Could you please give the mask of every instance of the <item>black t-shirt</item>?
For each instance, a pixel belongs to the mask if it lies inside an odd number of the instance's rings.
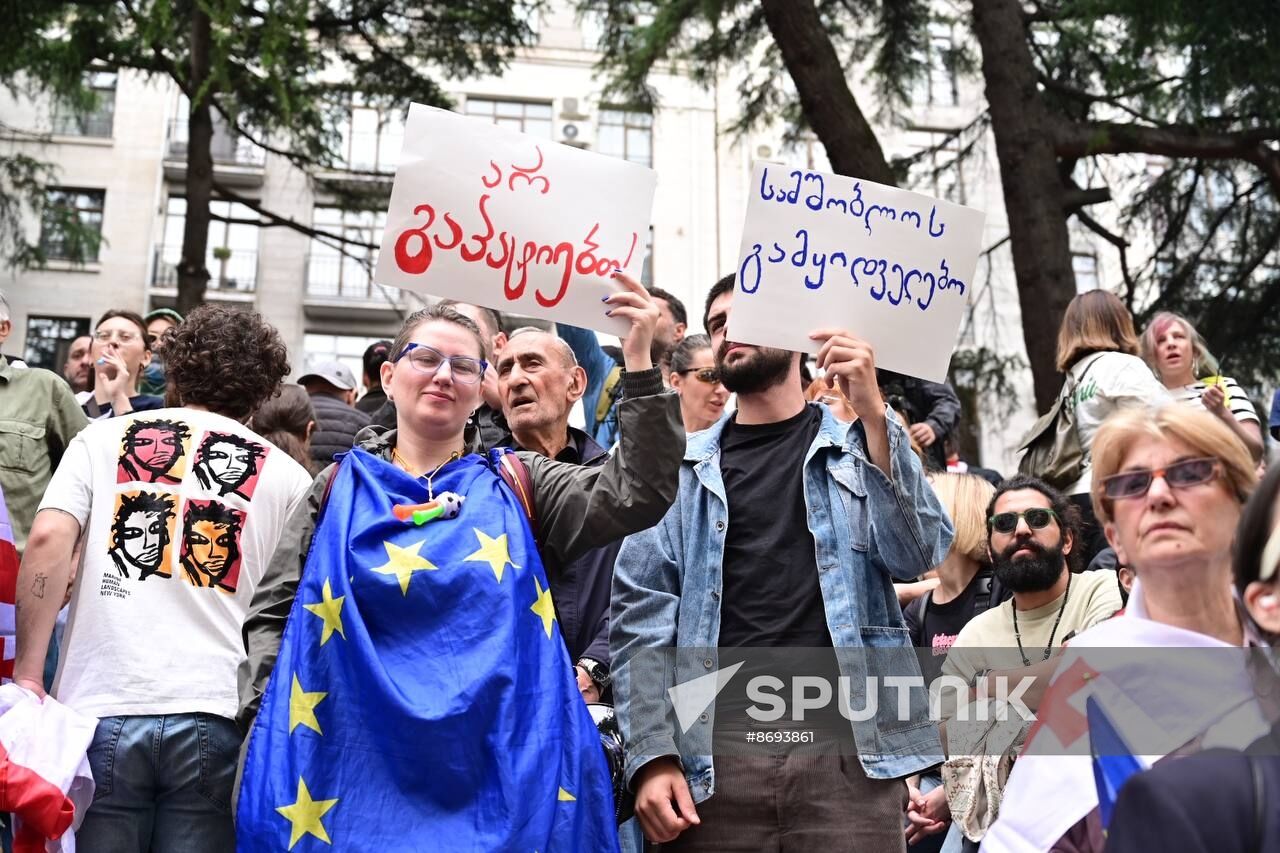
[[[724,428],[721,441],[721,468],[729,514],[724,553],[719,647],[759,646],[828,647],[833,645],[826,621],[817,568],[814,539],[807,525],[803,483],[803,461],[822,424],[821,407],[808,405],[798,415],[778,423],[745,426],[731,419]]]
[[[936,678],[941,672],[941,666],[951,646],[964,626],[981,611],[976,600],[985,587],[987,599],[985,610],[1000,603],[1001,589],[998,585],[993,587],[993,577],[989,571],[979,571],[956,598],[942,605],[933,601],[933,593],[928,593],[922,606],[910,606],[904,610],[904,616],[913,644],[918,650],[922,671],[927,679]]]

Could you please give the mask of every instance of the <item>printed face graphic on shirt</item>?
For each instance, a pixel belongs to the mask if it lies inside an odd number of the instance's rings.
[[[109,553],[121,577],[143,581],[153,575],[167,578],[172,576],[169,568],[175,509],[175,498],[171,494],[140,492],[123,492],[117,496]]]
[[[117,473],[117,482],[179,483],[184,475],[188,440],[190,436],[189,429],[184,422],[167,420],[139,420],[130,424],[123,438]]]
[[[245,519],[244,513],[215,501],[187,501],[185,509],[182,538],[181,559],[185,580],[198,587],[215,588],[234,593],[237,585],[241,561],[240,537]]]
[[[265,446],[236,435],[210,432],[206,435],[197,452],[194,472],[201,486],[222,496],[234,494],[246,499],[250,499],[257,484],[262,462],[269,449]]]

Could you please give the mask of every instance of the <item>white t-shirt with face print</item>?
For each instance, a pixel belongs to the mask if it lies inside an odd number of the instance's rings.
[[[302,503],[312,480],[300,464],[238,422],[213,413],[176,408],[136,413],[92,424],[73,439],[46,491],[39,510],[58,509],[76,518],[85,536],[52,695],[78,712],[97,717],[205,712],[233,719],[237,708],[237,669],[244,654],[241,627],[255,589],[288,518]]]

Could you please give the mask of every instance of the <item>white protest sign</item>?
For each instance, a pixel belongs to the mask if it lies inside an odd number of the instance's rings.
[[[807,336],[818,328],[843,328],[872,344],[879,367],[934,381],[944,380],[976,268],[985,213],[916,193],[843,176],[796,169],[772,163],[755,162],[737,272],[737,284],[727,335],[737,342],[815,353],[819,346]]]
[[[622,160],[595,154],[415,103],[410,108],[374,279],[377,283],[506,311],[568,323],[623,336],[630,326],[625,320],[606,317],[602,297],[621,289],[608,278],[616,267],[638,278],[643,259],[656,180],[654,171]]]

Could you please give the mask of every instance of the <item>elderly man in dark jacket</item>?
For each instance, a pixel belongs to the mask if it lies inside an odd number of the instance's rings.
[[[337,454],[348,452],[353,446],[356,434],[370,423],[370,417],[353,406],[357,392],[357,382],[350,369],[339,362],[328,362],[319,365],[311,372],[299,378],[298,383],[308,391],[316,417],[316,425],[310,440],[311,458],[321,466],[329,464]]]
[[[568,426],[570,410],[586,389],[587,377],[568,345],[556,336],[534,328],[515,330],[497,358],[496,371],[505,415],[515,447],[553,459],[591,467],[605,464],[609,453],[584,431]],[[599,701],[607,691],[609,679],[608,619],[613,566],[622,540],[592,550],[563,566],[549,561],[545,565],[556,610],[571,660],[576,664],[579,687],[587,701]]]

